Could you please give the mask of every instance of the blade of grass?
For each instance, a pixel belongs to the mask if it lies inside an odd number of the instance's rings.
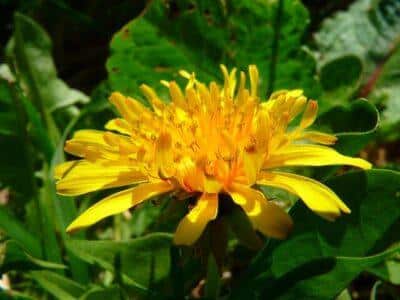
[[[11,85],[11,93],[17,117],[18,129],[19,137],[24,148],[24,153],[27,164],[26,168],[29,175],[30,185],[32,188],[34,200],[36,207],[37,217],[39,218],[41,243],[43,252],[41,256],[50,261],[58,263],[61,263],[61,250],[58,244],[51,218],[52,214],[49,208],[46,193],[40,192],[37,186],[34,170],[33,153],[35,153],[33,148],[27,131],[29,123],[23,101],[21,100],[23,96],[16,83]]]
[[[0,227],[6,232],[8,237],[19,242],[30,254],[36,257],[42,257],[42,251],[41,246],[39,240],[20,223],[20,221],[7,212],[6,208],[0,206]]]

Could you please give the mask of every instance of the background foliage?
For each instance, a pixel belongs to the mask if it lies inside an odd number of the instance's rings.
[[[400,279],[399,247],[400,211],[400,134],[400,1],[394,0],[314,1],[282,0],[239,0],[219,1],[199,0],[109,1],[97,0],[76,2],[63,0],[31,1],[1,0],[0,69],[0,240],[0,299],[15,299],[261,299],[398,299]],[[220,80],[219,63],[244,69],[250,64],[257,64],[260,70],[261,90],[266,97],[276,89],[302,88],[309,97],[318,99],[321,109],[315,127],[337,134],[339,140],[335,147],[349,155],[361,155],[374,163],[376,170],[343,174],[340,168],[324,168],[304,171],[328,184],[352,208],[352,214],[332,223],[319,219],[297,203],[289,210],[296,224],[293,234],[286,241],[262,240],[263,248],[255,252],[260,237],[250,235],[240,211],[235,212],[227,222],[240,239],[230,234],[226,252],[221,260],[221,249],[209,249],[209,253],[199,253],[194,249],[174,247],[170,236],[186,209],[170,199],[156,199],[128,213],[104,220],[92,228],[69,237],[64,229],[76,215],[102,196],[102,192],[74,199],[56,195],[53,177],[54,166],[64,160],[63,145],[73,130],[81,128],[101,128],[115,113],[107,101],[110,92],[116,90],[139,97],[138,87],[142,82],[152,85],[162,94],[166,92],[158,81],[162,79],[179,79],[176,72],[182,68],[195,72],[203,80]]]

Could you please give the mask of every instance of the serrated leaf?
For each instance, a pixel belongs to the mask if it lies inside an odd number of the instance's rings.
[[[249,64],[258,64],[261,76],[261,94],[264,95],[270,72],[270,64],[272,57],[272,46],[274,42],[275,22],[277,3],[270,1],[245,1],[237,0],[228,2],[198,1],[174,1],[174,6],[160,0],[151,2],[144,15],[125,25],[114,37],[111,43],[111,55],[107,62],[110,84],[113,89],[129,95],[138,96],[138,86],[144,82],[167,94],[166,89],[159,84],[160,79],[179,81],[178,70],[183,69],[193,72],[203,81],[220,80],[219,64],[223,63],[246,71]],[[301,39],[309,20],[308,12],[298,0],[287,0],[284,6],[281,21],[278,57],[277,57],[275,89],[303,88],[310,97],[318,95],[318,86],[314,78],[315,63],[312,57],[301,48]]]
[[[359,56],[363,60],[366,65],[365,74],[370,74],[375,68],[376,64],[383,60],[399,41],[400,23],[398,16],[400,9],[400,3],[396,0],[358,0],[346,11],[337,13],[331,18],[324,21],[320,30],[315,36],[315,40],[323,62],[342,55],[353,54]]]
[[[389,139],[394,139],[399,138],[400,124],[400,45],[393,53],[380,70],[380,75],[375,85],[371,95],[371,99],[382,107],[382,135]]]
[[[340,59],[344,56],[355,55],[361,59],[364,67],[362,79],[363,86],[358,93],[361,97],[367,97],[374,101],[382,113],[382,126],[379,131],[380,135],[386,139],[397,139],[400,126],[399,114],[400,110],[399,87],[399,67],[400,17],[400,2],[396,0],[359,0],[354,2],[347,11],[337,13],[332,18],[325,20],[319,32],[314,36],[318,50],[319,61],[321,65],[332,59]],[[352,73],[355,67],[348,66],[341,71]]]

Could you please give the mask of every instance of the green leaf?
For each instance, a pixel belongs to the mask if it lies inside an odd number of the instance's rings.
[[[1,291],[0,292],[0,299],[5,300],[35,300],[32,296],[21,293],[14,290],[13,289],[12,294],[11,294],[6,291],[5,292]]]
[[[365,65],[365,74],[371,74],[375,67],[389,54],[399,41],[400,23],[398,16],[400,9],[400,3],[396,0],[358,0],[346,11],[337,13],[331,18],[324,21],[320,30],[315,36],[315,40],[323,62],[343,55],[352,54],[356,55],[362,59]]]
[[[16,134],[15,129],[16,119],[12,112],[0,112],[0,135],[11,135],[11,136]]]
[[[350,208],[353,213],[341,217],[335,222],[329,223],[311,212],[303,203],[299,202],[290,212],[294,221],[294,231],[287,241],[271,243],[264,248],[253,262],[247,275],[241,283],[241,288],[234,295],[238,297],[247,293],[255,295],[252,291],[263,287],[263,293],[267,293],[271,299],[293,299],[294,295],[299,299],[331,299],[338,294],[362,271],[387,259],[392,255],[400,250],[399,246],[385,250],[397,240],[397,229],[400,224],[400,211],[398,207],[400,196],[400,173],[384,170],[371,170],[364,172],[354,172],[331,179],[327,183]]]
[[[95,300],[99,299],[116,300],[120,300],[121,298],[121,293],[122,291],[117,287],[107,287],[109,288],[94,287],[82,295],[79,299],[80,300]]]
[[[151,202],[147,202],[142,204],[140,208],[132,211],[132,217],[127,225],[130,227],[130,231],[133,236],[140,236],[144,234],[148,231],[150,226],[159,220],[163,206],[161,205],[155,205]]]
[[[43,155],[48,162],[49,162],[53,153],[54,149],[52,143],[43,123],[43,121],[39,113],[33,105],[25,97],[21,96],[21,101],[22,105],[27,117],[28,125],[28,134],[34,145]]]
[[[11,122],[8,127],[3,127],[3,131],[0,137],[0,147],[1,151],[0,160],[0,184],[4,187],[11,187],[11,194],[17,198],[23,203],[26,203],[32,196],[34,192],[34,188],[32,184],[32,179],[33,173],[29,169],[29,161],[32,153],[26,155],[28,150],[27,131],[27,120],[25,110],[16,89],[15,85],[0,79],[0,107]]]
[[[343,290],[341,293],[340,293],[336,299],[337,300],[352,300],[351,294],[350,293],[348,289]]]
[[[200,79],[206,81],[221,79],[219,65],[223,63],[230,67],[236,67],[246,71],[249,64],[255,64],[259,66],[261,82],[261,95],[265,94],[268,78],[275,30],[274,26],[277,6],[276,1],[247,1],[237,0],[228,2],[196,1],[176,1],[171,5],[164,1],[157,0],[151,2],[144,15],[125,25],[114,37],[110,45],[111,55],[107,62],[110,84],[112,88],[128,95],[137,96],[140,84],[145,83],[151,85],[157,90],[167,92],[159,83],[160,79],[171,80],[180,80],[177,73],[181,68],[195,73]],[[315,72],[315,63],[313,58],[301,48],[301,39],[309,21],[308,12],[298,0],[286,0],[282,11],[279,44],[276,68],[275,89],[303,88],[307,95],[316,97],[319,87],[313,76]]]
[[[371,273],[377,276],[383,280],[387,282],[389,282],[395,285],[399,285],[400,283],[400,263],[397,257],[392,259],[389,259],[382,263],[372,267],[367,270]]]
[[[67,268],[63,265],[45,261],[31,255],[23,246],[22,248],[21,243],[11,240],[5,243],[2,247],[4,247],[4,253],[2,256],[0,263],[0,273],[5,273],[11,270],[23,270],[46,269],[63,269]]]
[[[373,138],[373,134],[379,125],[379,115],[376,107],[366,100],[362,99],[359,99],[346,105],[336,106],[319,116],[314,126],[321,131],[334,133],[338,138],[335,148],[340,152],[347,155],[355,155]]]
[[[1,181],[11,185],[13,193],[20,193],[16,199],[19,206],[23,205],[29,200],[34,201],[35,209],[35,217],[39,222],[39,235],[43,252],[37,255],[53,262],[61,263],[61,252],[57,240],[54,225],[52,218],[53,214],[51,210],[52,206],[45,202],[49,195],[48,193],[42,193],[42,198],[37,186],[35,170],[38,157],[32,146],[31,141],[36,141],[42,147],[43,154],[50,156],[53,150],[46,132],[42,126],[41,119],[36,113],[34,106],[25,99],[16,83],[9,85],[13,101],[15,113],[17,121],[16,127],[17,137],[9,137],[16,141],[10,144],[8,140],[1,139],[1,142],[5,143],[1,157],[3,161],[0,162],[2,166]],[[16,177],[8,178],[9,173]],[[7,156],[3,154],[8,152],[12,153]],[[30,134],[30,130],[34,133],[32,138]]]
[[[51,40],[45,31],[34,21],[28,17],[16,12],[14,19],[15,30],[9,54],[12,58],[13,65],[27,95],[33,102],[38,109],[42,114],[41,108],[48,111],[53,111],[57,109],[71,105],[78,102],[86,103],[90,100],[86,95],[79,91],[70,88],[61,80],[57,76],[57,72],[51,54]]]
[[[298,299],[298,297],[305,299],[332,299],[336,296],[359,274],[364,270],[382,261],[396,253],[400,253],[400,247],[396,247],[372,256],[358,257],[337,257],[333,258],[325,257],[320,259],[316,259],[286,274],[276,281],[268,282],[264,290],[261,294],[261,297],[268,295],[272,299]]]
[[[400,32],[400,3],[396,0],[358,0],[345,12],[339,12],[332,18],[326,20],[323,24],[320,31],[315,35],[316,44],[319,52],[319,60],[322,65],[333,59],[343,60],[343,56],[356,55],[361,59],[364,67],[361,80],[363,85],[359,92],[359,96],[371,98],[382,112],[382,126],[379,132],[381,137],[393,140],[399,136],[400,122],[399,75],[400,51],[399,52]],[[349,65],[345,68],[339,69],[344,75],[353,73],[356,67]],[[328,92],[327,98],[331,98]],[[334,73],[335,69],[330,71]]]
[[[0,64],[0,111],[1,109],[0,116],[0,135],[8,135],[13,136],[17,135],[17,130],[15,130],[17,124],[17,120],[15,115],[14,108],[12,101],[12,95],[10,89],[10,85],[14,83],[15,79],[10,72],[8,65],[4,64]]]
[[[373,132],[377,128],[379,120],[379,115],[375,106],[365,99],[358,99],[346,105],[335,106],[335,107],[319,116],[315,123],[315,126],[326,131],[333,133],[340,136],[353,135],[360,135]],[[357,118],[353,117],[357,115]]]
[[[0,206],[0,228],[5,231],[5,235],[17,241],[30,253],[34,256],[38,257],[42,256],[41,246],[39,241],[32,233],[28,231],[24,225],[7,211],[5,207]]]
[[[31,278],[37,282],[42,288],[52,295],[57,299],[64,300],[74,300],[79,298],[85,291],[85,287],[68,278],[53,272],[49,271],[32,271],[28,274],[30,274]]]
[[[0,182],[2,187],[11,187],[11,195],[13,195],[14,199],[20,199],[19,205],[22,205],[32,198],[34,188],[31,184],[31,175],[28,171],[28,164],[24,152],[24,145],[19,137],[13,136],[0,136],[0,147],[1,151],[0,160]],[[10,203],[10,207],[14,205],[14,203]],[[19,207],[20,211],[23,207]]]
[[[142,237],[127,241],[98,241],[70,240],[66,242],[67,248],[77,256],[83,260],[91,264],[97,264],[106,269],[114,272],[114,262],[116,254],[120,254],[121,272],[124,278],[141,289],[145,289],[148,285],[152,275],[151,266],[152,257],[154,257],[154,279],[156,282],[166,278],[169,274],[170,262],[170,256],[169,249],[171,242],[171,235],[162,233],[155,233]]]
[[[400,53],[400,45],[393,53],[380,70],[380,75],[375,85],[375,87],[371,95],[371,99],[382,107],[382,135],[389,139],[394,139],[399,138],[400,126]]]
[[[348,104],[348,102],[357,91],[359,89],[361,82],[362,68],[363,70],[362,61],[357,56],[353,55],[345,55],[325,63],[321,68],[320,73],[320,81],[323,91],[323,92],[319,99],[320,111],[326,111],[334,105]]]

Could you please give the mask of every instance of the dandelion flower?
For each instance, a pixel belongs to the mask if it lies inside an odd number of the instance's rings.
[[[228,195],[247,215],[255,229],[267,236],[285,239],[292,225],[291,217],[280,207],[267,199],[256,187],[262,185],[284,189],[298,196],[312,211],[329,220],[333,220],[342,213],[351,213],[349,209],[330,188],[310,178],[276,170],[283,167],[305,166],[348,165],[369,169],[372,165],[364,160],[342,155],[330,147],[336,140],[336,136],[309,129],[317,115],[317,102],[306,98],[301,90],[281,91],[274,93],[267,102],[262,102],[257,92],[259,77],[257,68],[251,64],[249,68],[250,88],[246,84],[246,75],[241,71],[238,83],[235,68],[229,73],[225,66],[221,66],[225,84],[221,86],[212,81],[208,86],[198,81],[194,75],[182,70],[180,74],[189,81],[183,91],[174,81],[162,82],[169,89],[170,101],[162,100],[153,89],[146,85],[141,85],[141,90],[151,107],[143,106],[140,101],[114,92],[109,99],[122,116],[110,121],[105,126],[107,131],[87,130],[77,131],[71,140],[66,142],[65,151],[80,158],[61,164],[56,168],[57,190],[59,194],[74,196],[108,188],[129,187],[100,201],[84,212],[69,225],[67,232],[91,225],[108,216],[123,212],[152,197],[164,194],[183,193],[188,198],[198,195],[196,203],[178,225],[174,237],[175,244],[190,245],[198,239],[208,223],[217,217],[219,202],[227,197],[217,197],[221,194]]]

